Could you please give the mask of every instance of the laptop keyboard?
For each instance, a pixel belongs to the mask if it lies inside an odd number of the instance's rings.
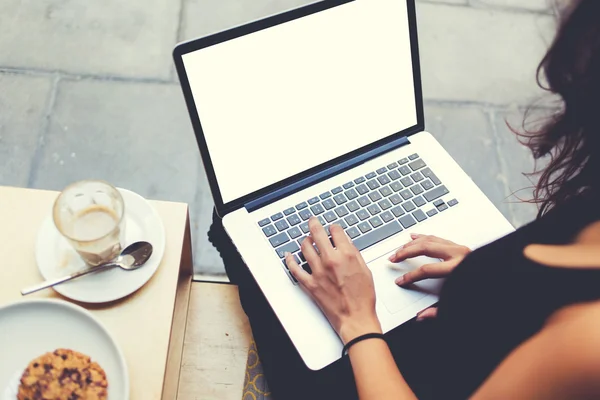
[[[295,259],[307,272],[312,273],[300,249],[300,245],[309,233],[308,220],[312,215],[316,216],[329,235],[330,224],[337,224],[342,227],[360,251],[434,216],[459,203],[455,198],[446,203],[441,197],[449,194],[448,190],[417,153],[411,155],[344,184],[275,214],[257,222],[282,262],[283,266],[292,281],[297,282],[290,273],[283,258],[286,252],[292,253]]]

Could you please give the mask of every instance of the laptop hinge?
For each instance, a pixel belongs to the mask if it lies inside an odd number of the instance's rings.
[[[279,188],[265,195],[255,199],[249,202],[244,205],[248,212],[252,212],[300,190],[320,182],[354,167],[379,156],[394,149],[410,143],[406,135],[402,137],[363,153],[350,159],[339,163],[324,170],[320,171],[284,187]]]

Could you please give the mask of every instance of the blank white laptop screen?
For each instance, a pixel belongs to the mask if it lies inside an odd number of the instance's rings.
[[[417,124],[407,9],[406,0],[357,0],[343,5],[184,55],[183,61],[223,201],[226,203],[372,143]]]

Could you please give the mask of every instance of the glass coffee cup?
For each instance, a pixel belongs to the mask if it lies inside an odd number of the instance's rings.
[[[58,230],[68,241],[86,263],[92,266],[96,266],[109,261],[118,256],[121,252],[125,226],[125,208],[123,199],[120,192],[113,186],[106,182],[98,180],[84,180],[72,184],[66,187],[55,201],[53,209],[53,219]]]

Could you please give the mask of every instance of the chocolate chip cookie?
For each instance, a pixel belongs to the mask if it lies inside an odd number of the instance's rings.
[[[31,361],[25,370],[21,378],[17,399],[22,400],[106,400],[108,384],[105,372],[96,362],[92,362],[90,357],[78,352],[67,349],[58,349],[53,352],[46,353]]]

